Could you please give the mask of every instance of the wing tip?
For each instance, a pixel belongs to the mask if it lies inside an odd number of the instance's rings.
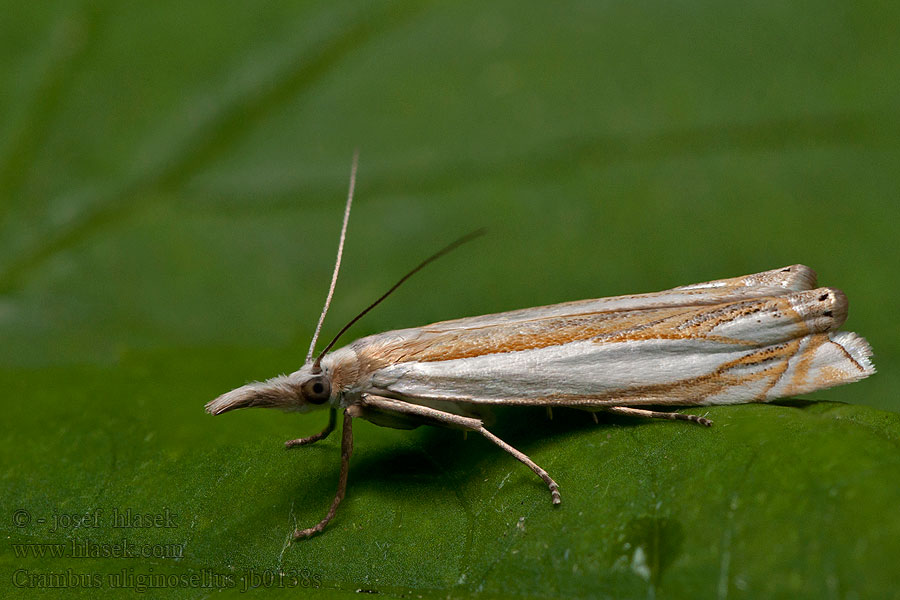
[[[811,268],[802,264],[795,264],[775,270],[771,273],[776,274],[780,274],[783,279],[781,285],[789,289],[799,291],[812,289],[816,287],[817,283],[817,273]]]
[[[829,336],[831,341],[842,349],[858,370],[858,375],[852,378],[853,381],[862,379],[876,373],[876,369],[872,359],[873,351],[870,345],[865,338],[853,332],[840,331]]]
[[[817,273],[811,268],[800,263],[779,268],[736,277],[716,280],[677,287],[675,290],[689,290],[715,288],[726,288],[735,287],[742,288],[765,287],[772,288],[773,293],[779,288],[789,291],[807,291],[815,288],[817,284]]]

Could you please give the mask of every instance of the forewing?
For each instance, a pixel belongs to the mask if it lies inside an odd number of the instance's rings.
[[[603,312],[613,312],[719,304],[747,299],[781,295],[789,292],[813,289],[816,283],[816,273],[805,265],[793,265],[787,267],[739,277],[717,280],[677,287],[666,291],[582,300],[438,322],[420,328],[430,332],[442,332],[465,329],[471,329],[555,317]]]
[[[790,287],[806,287],[812,278],[795,278],[784,285],[770,285],[781,273],[798,274],[795,266],[793,272],[782,270],[679,288],[670,292],[716,291],[729,300],[717,303],[649,305],[651,295],[633,296],[630,309],[610,310],[587,305],[626,298],[603,299],[534,309],[530,319],[526,310],[489,316],[494,320],[475,326],[471,318],[461,327],[448,327],[449,322],[365,338],[353,347],[369,374],[364,391],[395,398],[482,403],[558,404],[599,406],[620,404],[704,404],[763,401],[854,381],[873,372],[868,344],[854,334],[834,333],[846,317],[847,302],[841,291],[828,288],[795,292]],[[738,283],[752,278],[767,285],[743,285],[748,295],[737,295]],[[752,293],[763,289],[776,294],[753,297]]]

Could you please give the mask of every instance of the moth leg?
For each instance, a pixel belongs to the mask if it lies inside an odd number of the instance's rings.
[[[552,503],[556,505],[561,502],[558,485],[549,475],[546,471],[535,463],[527,456],[487,430],[480,419],[472,418],[454,414],[423,406],[384,397],[369,395],[364,395],[363,400],[363,406],[374,408],[381,411],[405,414],[420,417],[422,421],[454,426],[478,432],[527,466],[547,484],[550,490]]]
[[[543,480],[548,486],[550,490],[552,503],[557,506],[561,501],[558,484],[553,480],[545,470],[535,463],[526,455],[513,447],[481,426],[478,430],[482,435],[500,447],[527,466]]]
[[[316,434],[306,437],[285,441],[285,448],[291,448],[310,444],[325,438],[335,429],[336,423],[336,409],[332,408],[331,407],[329,415],[329,422],[323,430]]]
[[[294,532],[294,539],[307,538],[322,531],[334,516],[339,505],[345,495],[348,476],[350,458],[353,450],[352,423],[353,416],[352,412],[353,406],[344,411],[341,450],[341,467],[337,492],[326,515],[319,523],[312,527]]]
[[[674,412],[654,411],[627,407],[615,406],[607,409],[610,412],[630,416],[646,418],[661,418],[673,420],[682,420],[695,422],[708,427],[714,423],[711,420],[694,415]]]

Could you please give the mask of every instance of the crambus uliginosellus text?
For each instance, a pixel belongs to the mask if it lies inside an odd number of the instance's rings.
[[[346,326],[314,361],[312,356],[319,329],[334,289],[351,204],[356,165],[355,161],[332,285],[305,363],[298,371],[234,389],[205,405],[212,415],[247,407],[271,407],[300,412],[330,408],[329,426],[316,435],[286,442],[292,448],[323,439],[335,428],[337,411],[343,410],[341,465],[338,491],[326,516],[315,526],[294,532],[297,539],[319,533],[331,519],[345,492],[352,445],[352,419],[361,418],[386,427],[413,428],[426,423],[478,432],[528,466],[548,485],[554,505],[560,502],[558,486],[540,466],[486,429],[483,420],[492,405],[532,405],[601,410],[632,416],[686,420],[711,425],[705,417],[652,410],[645,407],[718,405],[769,401],[856,381],[874,373],[869,344],[855,333],[836,331],[847,317],[847,299],[835,288],[816,288],[816,274],[806,266],[796,265],[750,275],[684,286],[661,292],[577,301],[441,322],[368,336],[327,354]],[[398,283],[444,252],[447,248],[418,266]],[[386,294],[350,323],[383,300]]]

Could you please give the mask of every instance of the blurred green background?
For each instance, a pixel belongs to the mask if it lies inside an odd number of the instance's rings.
[[[889,2],[632,3],[194,2],[52,2],[3,4],[0,31],[0,374],[6,424],[0,432],[4,585],[23,597],[38,591],[41,573],[99,574],[110,596],[109,574],[227,574],[239,583],[282,571],[287,579],[255,580],[262,588],[347,595],[361,589],[408,596],[625,597],[896,596],[899,553],[900,338],[896,318],[900,168],[900,5]],[[812,395],[816,403],[712,408],[713,430],[608,418],[598,427],[579,414],[510,413],[497,432],[545,466],[561,485],[563,505],[552,510],[545,489],[528,471],[485,442],[437,430],[395,431],[360,423],[347,500],[323,536],[288,546],[289,533],[322,517],[337,483],[338,439],[286,453],[282,441],[319,430],[326,417],[247,411],[212,419],[202,404],[244,382],[295,370],[302,362],[330,278],[353,149],[362,157],[343,270],[322,337],[326,339],[416,262],[462,234],[486,225],[489,234],[428,268],[357,325],[345,339],[437,320],[591,297],[646,291],[800,263],[816,268],[822,284],[841,287],[852,301],[848,327],[871,341],[879,373],[865,382]],[[119,541],[182,547],[178,558],[42,558],[15,544]],[[178,513],[174,528],[116,529],[108,516],[128,508],[146,514]],[[229,587],[220,580],[203,588],[167,583],[152,590],[158,596],[195,597]],[[54,517],[98,511],[101,524],[51,528]],[[98,592],[66,581],[65,597]]]

